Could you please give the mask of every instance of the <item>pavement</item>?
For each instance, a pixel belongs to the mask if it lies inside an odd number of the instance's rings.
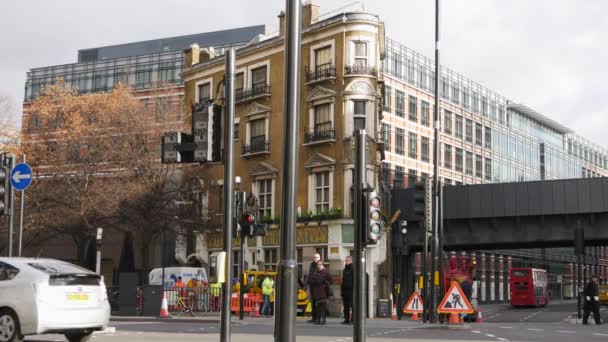
[[[576,302],[554,302],[544,308],[515,308],[501,304],[482,306],[486,319],[484,323],[474,323],[462,330],[447,330],[408,320],[373,319],[366,322],[367,342],[411,341],[413,342],[434,341],[543,341],[560,342],[583,341],[608,341],[608,325],[591,325],[571,324],[567,321],[576,311]],[[109,342],[204,341],[219,341],[220,324],[215,317],[163,319],[148,317],[127,320],[114,317],[111,323],[112,329],[95,335],[92,340],[98,342]],[[296,341],[325,342],[352,342],[353,325],[342,325],[340,319],[330,318],[326,326],[318,326],[308,323],[303,319],[298,319],[296,326]],[[231,342],[252,342],[273,341],[274,318],[246,318],[241,322],[234,316],[231,328]],[[49,335],[29,338],[26,341],[65,341],[62,336]],[[604,310],[602,314],[604,320],[608,321],[608,311]]]

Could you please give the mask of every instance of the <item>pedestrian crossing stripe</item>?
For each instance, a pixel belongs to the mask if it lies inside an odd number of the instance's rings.
[[[451,286],[444,297],[438,308],[438,313],[473,313],[474,311],[466,296],[464,294],[461,288],[457,282],[452,282]]]
[[[423,302],[420,296],[417,291],[414,291],[407,303],[403,309],[403,313],[422,313],[423,311]]]

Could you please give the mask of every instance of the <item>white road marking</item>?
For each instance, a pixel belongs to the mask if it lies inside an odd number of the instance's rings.
[[[512,329],[513,327],[506,326],[502,326],[498,328],[505,329]]]
[[[472,331],[472,333],[476,333],[477,334],[481,333],[481,331]]]
[[[485,335],[491,338],[495,338],[496,336],[491,334],[487,334]]]
[[[542,329],[532,328],[528,328],[527,330],[532,331],[545,331]]]
[[[574,334],[577,332],[573,331],[561,331],[559,330],[556,332],[561,333],[569,333]]]
[[[608,334],[593,333],[592,334],[592,335],[601,336],[608,336]]]
[[[541,310],[529,315],[525,317],[520,320],[522,322],[527,320],[547,310],[548,309],[543,309],[545,310]]]
[[[509,341],[507,339],[503,338],[497,338],[497,340],[502,341]]]

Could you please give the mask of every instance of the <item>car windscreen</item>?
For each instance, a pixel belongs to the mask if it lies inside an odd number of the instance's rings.
[[[3,262],[0,262],[0,281],[4,281],[13,279],[19,272],[19,269],[16,268],[10,265]]]
[[[31,267],[49,275],[49,284],[53,286],[76,286],[74,285],[98,286],[100,282],[100,276],[91,272],[90,271],[72,264],[62,262],[36,261],[27,264]]]

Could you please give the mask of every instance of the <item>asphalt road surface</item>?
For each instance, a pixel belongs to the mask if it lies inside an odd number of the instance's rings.
[[[385,342],[402,340],[413,341],[543,341],[560,342],[583,341],[608,341],[608,324],[597,326],[593,325],[585,326],[570,323],[567,318],[575,316],[576,307],[573,302],[553,303],[545,308],[528,308],[516,309],[506,305],[484,306],[485,323],[475,323],[463,330],[449,330],[409,321],[371,320],[367,323],[368,342]],[[175,321],[160,321],[153,319],[133,322],[111,322],[117,331],[94,335],[93,342],[116,342],[120,341],[139,342],[174,341],[219,341],[219,327],[218,321],[198,322],[194,323]],[[316,326],[299,319],[296,326],[297,341],[324,342],[352,342],[352,326],[341,325],[339,319],[330,319],[327,326]],[[232,342],[242,342],[273,341],[273,318],[247,318],[243,321],[234,320],[232,327]],[[26,339],[30,341],[65,341],[62,336],[40,336]],[[603,311],[603,319],[608,321],[608,311]]]

